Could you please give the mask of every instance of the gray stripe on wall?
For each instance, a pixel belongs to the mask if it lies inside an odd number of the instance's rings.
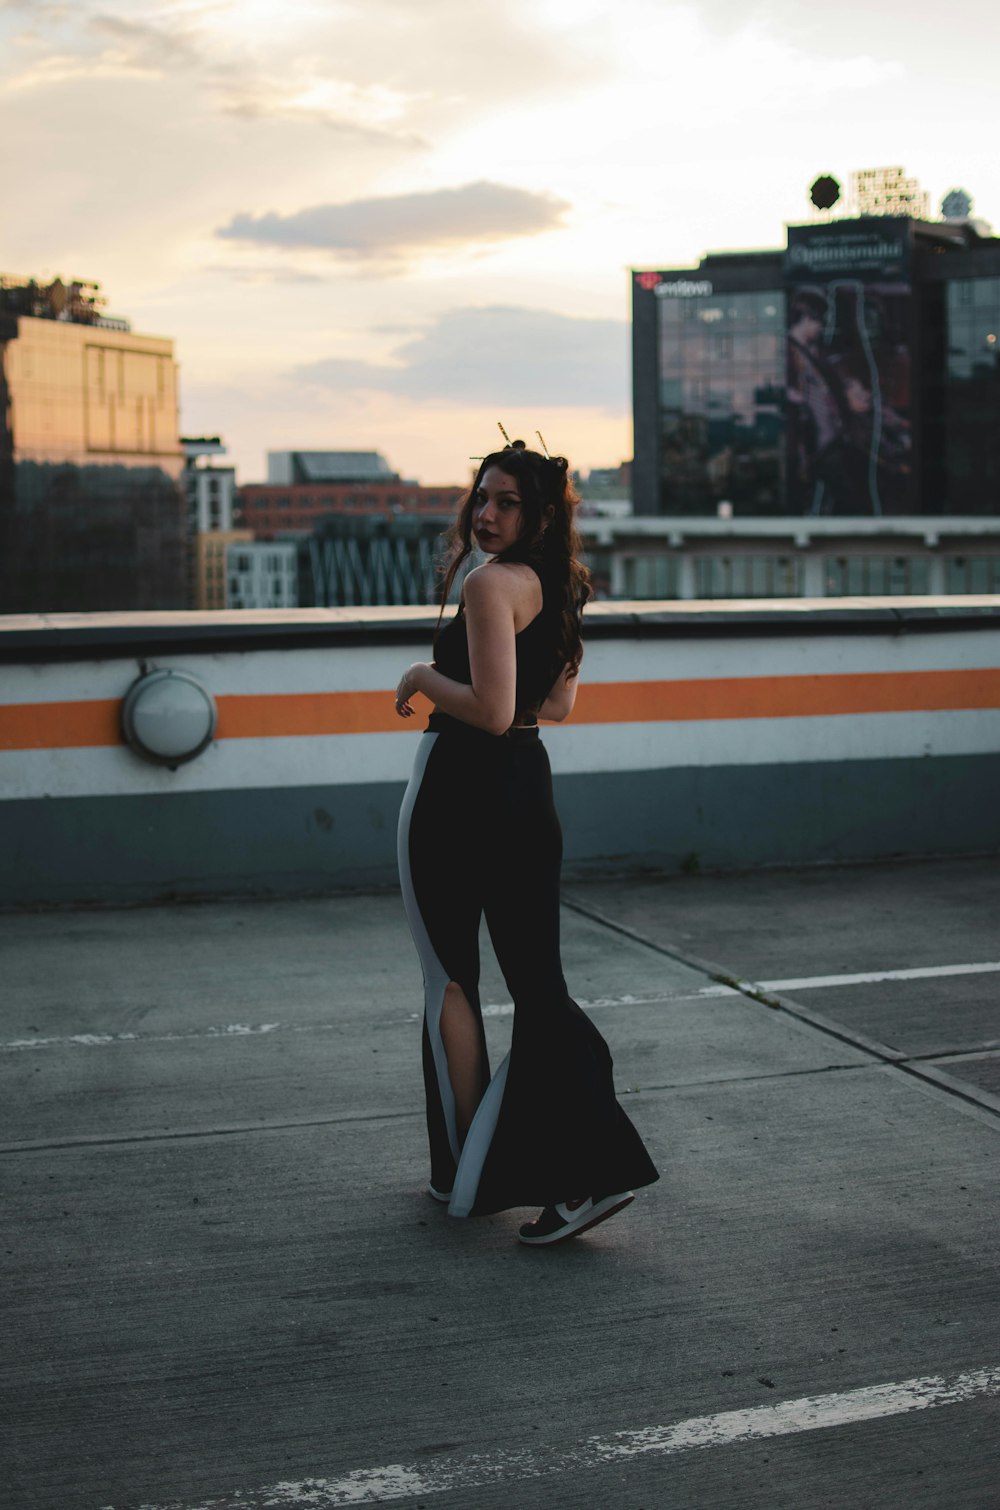
[[[567,870],[578,872],[611,868],[712,869],[1000,850],[999,756],[977,755],[919,759],[680,769],[557,776],[556,797],[565,832]],[[0,803],[0,905],[82,902],[120,903],[206,896],[298,894],[396,882],[395,832],[404,783],[34,800]]]

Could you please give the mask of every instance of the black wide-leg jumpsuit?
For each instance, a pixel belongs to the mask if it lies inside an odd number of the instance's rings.
[[[638,1135],[615,1098],[610,1051],[597,1028],[568,994],[560,960],[559,877],[562,843],[547,754],[535,728],[517,728],[497,737],[436,712],[420,743],[399,821],[399,867],[406,911],[421,961],[425,991],[423,1054],[432,1186],[452,1195],[448,1211],[455,1216],[480,1215],[516,1206],[544,1206],[587,1195],[603,1196],[650,1183],[659,1177]],[[463,1145],[459,1145],[454,1101],[439,1024],[447,983],[460,985],[477,1019],[481,1049],[481,1101]],[[511,1050],[490,1080],[479,999],[478,925],[484,912],[496,955],[515,1006]]]

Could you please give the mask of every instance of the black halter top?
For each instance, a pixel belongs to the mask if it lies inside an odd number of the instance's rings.
[[[544,581],[539,577],[543,591],[543,605],[538,614],[515,637],[516,664],[515,725],[536,722],[538,710],[552,688],[564,663],[563,654],[559,646],[560,611]],[[470,685],[472,681],[464,603],[460,603],[455,617],[445,625],[436,640],[434,668],[453,680]]]

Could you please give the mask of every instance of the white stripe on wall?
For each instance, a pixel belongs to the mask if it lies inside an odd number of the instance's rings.
[[[871,635],[845,635],[762,638],[741,637],[736,630],[724,638],[661,640],[592,640],[586,648],[583,678],[592,683],[648,680],[967,670],[998,665],[997,631],[893,636],[889,628]],[[214,695],[250,695],[384,689],[389,696],[405,666],[415,659],[430,659],[432,635],[428,631],[425,650],[418,645],[309,648],[238,653],[171,654],[166,648],[154,658],[158,666],[187,670],[205,682]],[[111,660],[4,666],[1,699],[5,703],[42,702],[122,697],[140,672],[135,658],[124,656]]]
[[[584,622],[585,654],[582,675],[587,682],[839,674],[859,674],[962,670],[996,667],[999,659],[997,629],[949,634],[905,634],[894,637],[888,625],[875,634],[844,634],[831,625],[830,637],[811,635],[763,638],[741,635],[736,627],[721,638],[606,640],[586,641],[586,618]]]
[[[937,713],[899,713],[799,718],[544,726],[543,737],[556,775],[882,759],[991,754],[1000,750],[1000,709]],[[173,771],[147,764],[122,746],[77,749],[0,751],[0,800],[203,791],[337,786],[407,781],[423,720],[412,720],[405,733],[285,737],[220,740],[192,762]]]
[[[957,712],[882,713],[792,718],[686,721],[675,723],[626,723],[546,728],[544,735],[555,774],[809,763],[813,762],[909,758],[936,755],[992,754],[1000,749],[1000,710],[965,710]]]

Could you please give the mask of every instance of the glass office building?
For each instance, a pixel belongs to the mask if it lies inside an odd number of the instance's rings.
[[[782,419],[784,308],[780,290],[695,295],[685,298],[661,298],[658,304],[659,427],[661,501],[665,513],[701,512],[707,487],[714,498],[729,500],[740,513],[769,514],[780,510],[782,494]]]
[[[945,351],[943,394],[943,447],[947,462],[939,483],[949,513],[992,514],[1000,513],[1000,265],[995,276],[947,280],[943,287]]]
[[[126,322],[103,317],[92,285],[54,283],[46,287],[24,280],[0,279],[0,612],[69,611],[187,607],[188,530],[181,478],[183,459],[179,438],[176,368],[171,340],[132,333]]]
[[[633,273],[634,504],[639,515],[770,517],[877,517],[1000,513],[1000,241],[968,221],[917,221],[904,216],[869,216],[790,227],[786,247],[781,251],[709,255],[694,269],[644,270]]]

